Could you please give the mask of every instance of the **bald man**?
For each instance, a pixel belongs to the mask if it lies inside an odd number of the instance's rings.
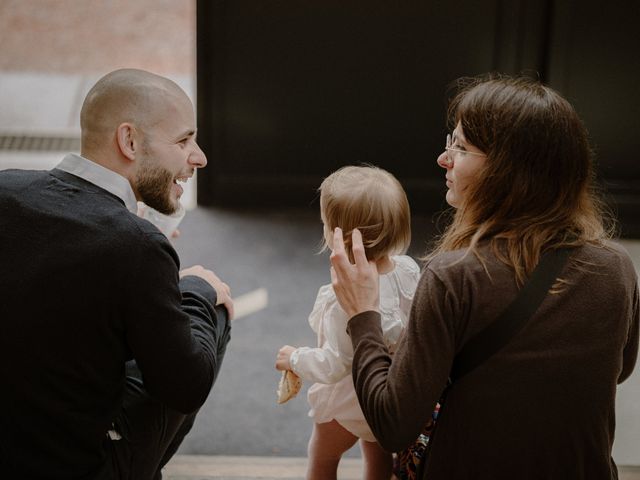
[[[167,215],[177,210],[185,181],[208,162],[197,144],[194,110],[186,94],[172,81],[145,71],[126,69],[106,74],[89,92],[81,110],[81,155],[69,154],[51,171],[6,170],[0,173],[0,386],[0,477],[27,479],[161,479],[161,467],[170,459],[193,424],[196,412],[206,400],[220,367],[229,336],[233,304],[228,287],[211,271],[197,265],[179,272],[179,258],[168,240],[154,225],[136,215],[138,200]]]

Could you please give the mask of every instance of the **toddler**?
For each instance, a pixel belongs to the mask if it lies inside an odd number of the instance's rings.
[[[353,350],[350,338],[346,332],[348,318],[338,303],[331,284],[320,287],[309,321],[318,338],[317,348],[284,346],[278,352],[276,366],[278,370],[291,370],[304,380],[315,383],[308,389],[309,415],[315,421],[308,449],[309,459],[307,479],[335,479],[342,454],[352,447],[359,438],[365,467],[364,479],[389,479],[392,474],[392,455],[380,447],[367,424],[357,399],[351,373]],[[367,258],[376,262],[380,277],[380,307],[382,328],[387,348],[392,353],[405,328],[413,295],[419,278],[419,266],[409,257],[403,254],[410,244],[410,212],[405,192],[396,178],[385,170],[371,166],[349,166],[339,169],[324,180],[320,187],[321,218],[324,225],[324,248],[331,248],[333,230],[339,226],[345,234],[345,245],[352,261],[351,233],[354,228],[361,230]]]

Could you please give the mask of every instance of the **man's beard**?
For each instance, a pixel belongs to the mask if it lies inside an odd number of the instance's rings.
[[[174,176],[167,170],[161,167],[152,165],[150,160],[144,159],[141,166],[142,167],[136,177],[136,188],[141,200],[148,206],[164,214],[169,215],[175,212],[179,205],[171,200],[171,192]]]

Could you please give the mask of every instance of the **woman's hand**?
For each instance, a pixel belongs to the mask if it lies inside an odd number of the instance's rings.
[[[278,370],[291,370],[290,359],[291,354],[297,349],[292,346],[286,345],[281,347],[277,355],[275,367]]]
[[[350,318],[362,312],[379,310],[379,276],[375,262],[367,260],[361,234],[357,228],[352,231],[352,248],[355,265],[350,263],[345,250],[342,232],[341,228],[335,228],[333,236],[333,251],[330,258],[332,264],[331,273],[333,289],[341,306]]]

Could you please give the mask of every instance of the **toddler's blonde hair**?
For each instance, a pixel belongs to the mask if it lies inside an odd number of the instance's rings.
[[[357,227],[362,234],[367,259],[375,261],[387,255],[402,254],[408,249],[411,239],[410,208],[405,192],[400,183],[392,174],[380,168],[369,165],[343,167],[333,173],[323,181],[319,188],[321,209],[325,224],[331,232],[337,227],[342,229],[347,253],[350,260],[354,262],[351,246],[351,233]],[[325,237],[322,249],[328,248]]]

